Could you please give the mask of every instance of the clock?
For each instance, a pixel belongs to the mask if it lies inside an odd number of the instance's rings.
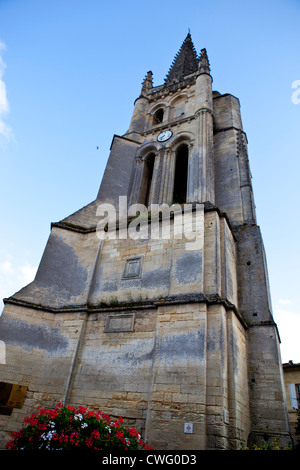
[[[164,131],[159,134],[157,138],[157,141],[162,142],[166,141],[167,140],[173,135],[172,131],[168,130],[166,131]]]

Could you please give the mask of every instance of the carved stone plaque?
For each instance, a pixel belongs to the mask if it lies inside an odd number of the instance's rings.
[[[133,331],[134,325],[134,321],[135,317],[134,313],[130,313],[132,314],[116,314],[108,315],[106,319],[105,332],[124,332]]]
[[[126,260],[125,264],[122,278],[125,279],[138,278],[141,274],[141,259],[140,257],[136,257],[134,258],[130,258]]]

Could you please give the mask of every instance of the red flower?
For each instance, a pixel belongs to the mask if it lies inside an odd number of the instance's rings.
[[[93,443],[92,439],[90,438],[86,438],[85,443],[87,447],[91,447]]]
[[[80,406],[79,406],[77,411],[78,413],[85,414],[87,409],[86,407]]]
[[[100,435],[99,431],[95,430],[94,430],[91,435],[91,437],[92,435],[94,439],[100,439]]]
[[[46,430],[47,428],[47,424],[45,423],[41,423],[43,424],[38,424],[38,429],[41,430]]]

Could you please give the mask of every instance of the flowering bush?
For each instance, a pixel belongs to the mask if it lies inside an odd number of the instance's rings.
[[[89,411],[84,407],[80,406],[76,408],[72,406],[64,406],[59,402],[54,409],[43,409],[37,408],[37,412],[24,419],[25,424],[20,431],[12,433],[12,440],[6,444],[6,448],[10,450],[72,450],[76,449],[103,450],[111,449],[130,450],[150,450],[152,447],[143,442],[139,433],[133,428],[125,428],[123,425],[123,419],[112,420],[110,416],[100,411],[99,412]]]
[[[278,438],[274,437],[273,440],[273,444],[271,443],[267,443],[264,441],[261,442],[260,446],[253,444],[251,447],[245,446],[242,444],[239,450],[250,450],[254,451],[261,450],[291,450],[291,443],[289,442],[287,446],[282,448],[280,447],[279,446],[279,442]]]

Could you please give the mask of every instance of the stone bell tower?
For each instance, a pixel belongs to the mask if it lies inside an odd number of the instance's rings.
[[[0,421],[4,443],[8,431],[20,427],[23,417],[35,409],[35,405],[52,406],[58,401],[100,409],[137,427],[155,449],[237,449],[241,443],[256,442],[278,436],[283,444],[290,440],[281,367],[278,331],[272,315],[265,255],[261,234],[256,219],[247,149],[247,138],[242,126],[239,100],[234,96],[213,91],[209,62],[205,48],[198,56],[189,33],[174,60],[162,85],[154,86],[151,72],[147,73],[136,101],[128,132],[113,137],[109,158],[97,197],[94,201],[58,223],[54,223],[34,281],[6,300],[0,323],[0,338],[6,349],[6,360],[0,367],[2,394]],[[17,408],[11,394],[17,385],[24,395]],[[106,216],[110,209],[116,218]]]

